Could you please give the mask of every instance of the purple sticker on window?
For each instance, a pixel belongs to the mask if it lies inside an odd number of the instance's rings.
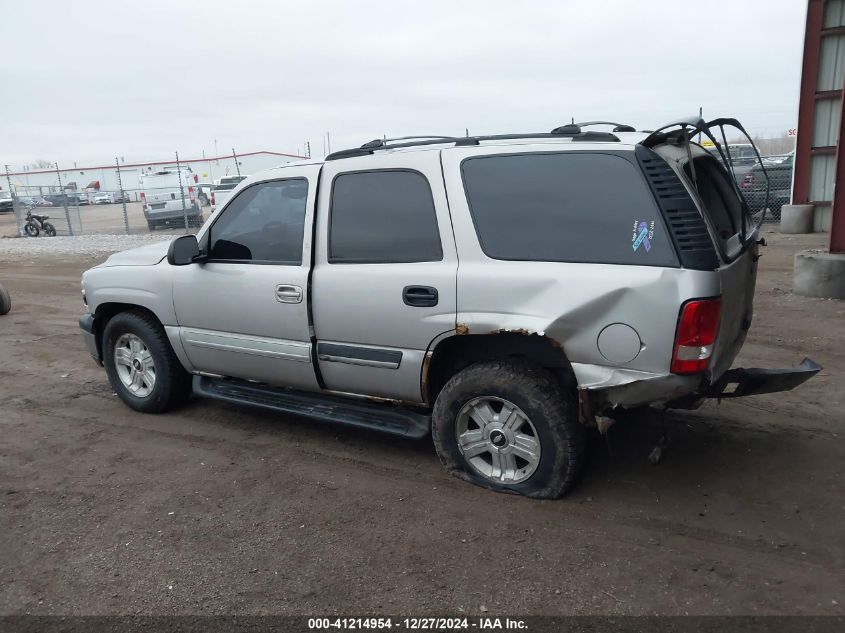
[[[654,234],[654,220],[648,221],[643,221],[635,220],[633,226],[632,243],[632,247],[635,252],[642,246],[647,253],[651,251]]]

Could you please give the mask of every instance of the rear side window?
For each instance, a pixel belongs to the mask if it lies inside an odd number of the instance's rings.
[[[357,172],[338,175],[333,182],[330,218],[329,247],[329,263],[396,263],[438,261],[442,260],[442,250],[431,190],[427,179],[418,172],[394,170]]]
[[[662,218],[652,195],[637,166],[619,156],[582,152],[526,154],[470,158],[462,163],[463,178],[471,213],[482,249],[490,258],[506,260],[579,262],[667,266],[677,266],[677,260]]]

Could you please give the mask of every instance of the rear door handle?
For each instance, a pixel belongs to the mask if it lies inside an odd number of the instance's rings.
[[[436,288],[428,286],[405,286],[402,293],[403,302],[407,305],[413,307],[429,307],[436,306],[438,302],[438,292]]]
[[[275,291],[276,301],[283,303],[301,303],[302,299],[302,291],[301,287],[293,285],[277,285]]]

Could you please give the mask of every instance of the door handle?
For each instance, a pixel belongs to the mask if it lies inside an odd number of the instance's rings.
[[[277,285],[275,291],[276,301],[283,303],[300,303],[302,300],[302,291],[301,287],[293,285]]]
[[[402,296],[404,304],[413,307],[429,307],[436,306],[438,302],[438,292],[436,288],[428,286],[407,286],[403,288]]]

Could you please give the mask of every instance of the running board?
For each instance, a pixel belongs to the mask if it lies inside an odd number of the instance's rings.
[[[193,392],[201,396],[233,403],[248,405],[334,423],[369,429],[411,438],[422,438],[429,434],[432,420],[429,415],[391,404],[371,403],[366,401],[329,395],[301,392],[237,380],[214,378],[206,376],[193,376]]]

